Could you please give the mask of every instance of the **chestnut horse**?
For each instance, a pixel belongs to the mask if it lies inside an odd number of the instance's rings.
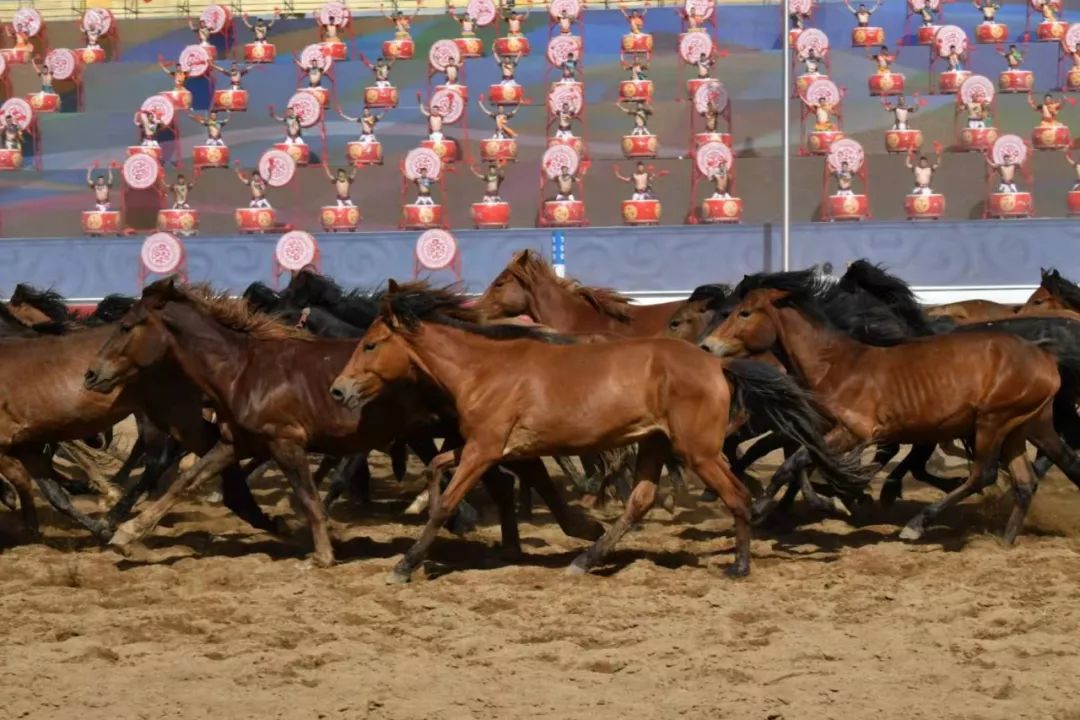
[[[640,337],[656,336],[664,331],[673,314],[685,301],[679,301],[647,305],[635,304],[628,298],[610,289],[586,287],[575,281],[558,277],[551,266],[536,251],[524,250],[516,253],[506,267],[487,288],[477,304],[484,317],[492,319],[529,315],[536,322],[564,333],[610,333],[621,336]]]
[[[1026,440],[1042,450],[1080,487],[1080,458],[1062,443],[1053,426],[1053,401],[1060,385],[1057,359],[1039,347],[1011,335],[991,332],[957,333],[914,340],[890,347],[863,345],[829,326],[819,304],[820,289],[808,283],[806,287],[788,290],[762,289],[751,292],[704,341],[702,346],[720,357],[735,357],[771,350],[781,352],[790,371],[812,390],[835,425],[826,437],[829,446],[841,452],[864,442],[936,443],[954,439],[973,440],[974,455],[969,478],[958,488],[920,512],[903,530],[900,537],[911,540],[921,537],[929,520],[982,487],[995,473],[999,456],[1003,458],[1010,471],[1017,502],[1005,530],[1005,542],[1015,542],[1036,485],[1026,454]],[[775,479],[773,490],[789,481],[785,475],[806,459],[792,457]],[[767,495],[754,510],[767,508],[773,499]]]
[[[721,451],[732,407],[733,389],[740,405],[768,414],[773,422],[813,451],[838,484],[866,485],[849,460],[822,451],[817,418],[804,391],[783,375],[759,363],[715,360],[685,342],[659,338],[581,344],[527,327],[477,325],[480,315],[466,308],[466,297],[420,284],[399,287],[392,282],[379,319],[371,327],[331,388],[331,395],[342,405],[364,411],[402,383],[435,384],[454,398],[465,447],[438,455],[431,464],[432,505],[428,525],[388,578],[393,582],[406,582],[427,553],[441,523],[489,467],[506,460],[600,451],[638,442],[636,485],[620,519],[570,567],[574,573],[583,573],[601,561],[633,524],[641,519],[654,502],[661,466],[674,450],[722,499],[735,518],[735,562],[727,571],[737,577],[750,572],[750,496],[740,481],[731,473]],[[446,492],[438,495],[438,474],[455,462],[457,466]]]
[[[1040,285],[1017,312],[1022,315],[1041,314],[1048,312],[1063,312],[1080,313],[1080,287],[1063,277],[1056,268],[1041,270],[1041,278]]]
[[[86,374],[86,388],[111,394],[118,383],[134,380],[173,360],[214,405],[222,434],[218,444],[173,483],[166,493],[118,529],[110,543],[121,548],[149,532],[186,490],[211,477],[228,464],[244,457],[273,458],[287,477],[308,519],[314,542],[313,562],[323,566],[333,564],[334,557],[327,526],[326,512],[313,483],[307,459],[308,451],[342,456],[382,448],[415,431],[430,427],[438,411],[431,394],[405,387],[366,407],[363,414],[332,402],[326,391],[358,345],[354,340],[321,339],[280,324],[273,317],[251,311],[245,301],[214,294],[204,287],[186,288],[167,278],[146,287],[142,296],[101,348]],[[572,513],[547,477],[536,470],[536,463],[511,468],[516,473],[527,473],[567,534],[591,538],[597,536],[599,525]],[[517,529],[505,476],[494,470],[485,477],[486,486],[499,507],[505,548],[514,553],[518,548]]]

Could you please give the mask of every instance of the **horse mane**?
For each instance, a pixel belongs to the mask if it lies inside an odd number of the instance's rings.
[[[402,284],[382,295],[386,305],[396,318],[409,330],[415,330],[422,321],[453,327],[494,340],[530,339],[555,344],[576,344],[576,339],[552,332],[540,326],[507,324],[481,324],[482,314],[472,305],[472,298],[458,292],[452,287],[435,288],[423,280]]]
[[[208,284],[178,285],[170,278],[148,285],[143,293],[143,299],[154,298],[187,304],[231,330],[248,335],[258,340],[313,340],[314,336],[304,330],[282,324],[278,318],[268,314],[252,310],[246,300],[231,298],[228,293],[216,293]]]
[[[279,295],[282,302],[290,307],[301,308],[316,305],[326,307],[339,303],[345,294],[341,287],[332,279],[311,270],[305,269],[295,274],[286,288]]]
[[[136,298],[119,294],[109,294],[97,306],[94,311],[83,323],[86,327],[94,327],[119,321],[135,304]]]
[[[53,289],[41,290],[20,282],[16,287],[9,301],[19,305],[27,305],[36,309],[48,316],[53,322],[67,322],[73,319],[65,298]]]
[[[276,309],[280,302],[280,294],[263,283],[258,281],[250,284],[245,290],[242,297],[251,307],[254,311],[269,313]]]
[[[531,250],[525,250],[516,254],[508,267],[510,272],[526,283],[538,278],[552,282],[582,299],[599,312],[619,322],[628,323],[632,319],[629,312],[630,300],[613,289],[609,288],[586,286],[575,280],[567,278],[560,278],[549,264],[537,253]]]
[[[847,270],[834,289],[833,295],[844,293],[861,294],[866,293],[882,303],[901,320],[907,324],[914,335],[929,335],[934,334],[921,306],[908,285],[901,279],[888,273],[881,265],[876,265],[865,259],[859,259],[850,264]]]
[[[1041,270],[1041,286],[1050,293],[1063,301],[1070,309],[1080,311],[1080,286],[1064,278],[1056,268]]]
[[[29,326],[22,322],[11,312],[6,303],[0,303],[0,326],[8,329],[0,332],[0,337],[14,337],[31,338],[37,335],[65,335],[69,329],[67,323],[50,321]]]
[[[732,288],[728,285],[724,284],[707,284],[696,287],[688,298],[688,302],[704,302],[706,310],[713,310],[718,309],[732,292]]]

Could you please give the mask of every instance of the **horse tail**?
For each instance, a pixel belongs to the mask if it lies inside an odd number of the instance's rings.
[[[861,450],[838,455],[826,447],[822,431],[827,425],[824,419],[814,408],[814,399],[811,393],[796,383],[793,379],[767,364],[752,360],[730,359],[725,362],[724,372],[734,387],[735,405],[749,414],[751,421],[761,427],[766,423],[784,436],[800,444],[807,449],[828,482],[837,492],[848,496],[862,494],[873,477],[873,469],[864,468],[860,460]]]

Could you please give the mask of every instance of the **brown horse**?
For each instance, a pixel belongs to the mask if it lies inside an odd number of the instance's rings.
[[[948,318],[959,324],[977,323],[1014,317],[1020,306],[980,299],[976,299],[927,307],[925,312],[928,318],[934,320]]]
[[[170,279],[151,284],[105,343],[86,373],[86,387],[111,394],[119,382],[128,382],[171,361],[213,402],[222,439],[160,497],[118,530],[110,543],[121,548],[150,531],[185,490],[211,477],[228,464],[243,457],[273,458],[287,477],[307,517],[314,538],[314,563],[325,566],[334,560],[324,505],[317,495],[308,464],[307,452],[350,455],[384,447],[432,424],[439,409],[431,401],[432,396],[408,387],[366,407],[362,414],[332,402],[326,391],[358,345],[355,340],[320,339],[296,329],[283,326],[270,316],[251,311],[246,303],[202,288],[182,288]],[[511,469],[516,473],[526,473],[567,533],[595,537],[599,525],[571,513],[539,463]],[[493,470],[484,481],[500,510],[505,548],[514,553],[518,548],[517,529],[505,476]]]
[[[600,451],[638,441],[637,484],[621,517],[570,569],[581,574],[602,560],[633,523],[641,519],[655,501],[658,477],[663,463],[674,450],[723,500],[735,518],[736,558],[728,573],[738,576],[750,572],[749,493],[728,468],[720,451],[730,416],[733,385],[741,404],[771,414],[771,420],[817,452],[821,447],[814,414],[803,391],[782,375],[758,363],[714,360],[685,342],[659,338],[580,344],[525,327],[476,325],[479,316],[464,307],[465,298],[418,284],[400,288],[392,283],[383,310],[332,387],[331,394],[342,405],[365,410],[402,382],[439,385],[454,399],[465,447],[438,456],[432,463],[432,506],[427,527],[391,573],[392,582],[405,582],[426,555],[441,523],[488,468],[503,460]],[[864,483],[848,463],[818,451],[818,458],[842,482]],[[437,475],[452,463],[458,464],[446,492],[439,497]]]
[[[1023,306],[1019,308],[1018,313],[1023,315],[1040,314],[1067,314],[1080,313],[1080,287],[1063,277],[1056,268],[1042,269],[1040,285],[1032,294]]]
[[[648,305],[636,305],[628,298],[610,289],[586,287],[575,281],[558,277],[551,266],[537,253],[531,250],[519,251],[485,291],[477,305],[485,318],[492,319],[527,315],[537,322],[564,333],[611,333],[622,336],[645,337],[658,335],[664,331],[673,314],[684,302],[680,301]]]
[[[783,353],[790,371],[815,393],[835,426],[826,437],[831,448],[847,451],[862,442],[937,443],[953,439],[973,439],[974,457],[967,482],[915,516],[900,534],[905,539],[920,538],[928,521],[977,490],[994,474],[1000,456],[1010,469],[1017,502],[1004,534],[1010,544],[1019,532],[1036,484],[1025,453],[1027,440],[1039,447],[1080,487],[1080,459],[1063,444],[1053,428],[1052,402],[1061,382],[1055,357],[1016,336],[991,332],[974,332],[922,338],[890,347],[867,346],[828,326],[819,307],[817,289],[809,284],[804,288],[753,290],[704,341],[702,346],[718,356],[739,356],[775,349]],[[786,472],[805,460],[790,458],[771,490],[787,482]]]

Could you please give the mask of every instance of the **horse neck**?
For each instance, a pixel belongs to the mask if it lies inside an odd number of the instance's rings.
[[[219,323],[187,305],[172,303],[163,310],[163,318],[171,336],[169,345],[174,356],[184,373],[204,392],[216,400],[220,408],[245,365],[250,344],[246,335],[227,329]]]
[[[813,321],[798,309],[787,307],[776,310],[779,341],[792,366],[792,370],[807,386],[814,388],[820,385],[830,373],[841,371],[855,363],[864,346],[840,332],[823,327],[820,323]]]
[[[595,307],[575,292],[550,278],[540,276],[531,283],[529,314],[539,323],[550,327],[559,332],[588,332],[607,329],[617,322]]]
[[[469,370],[476,368],[493,357],[491,344],[502,342],[481,337],[462,329],[436,323],[424,322],[406,337],[412,359],[427,380],[456,399],[466,391],[476,373]]]

